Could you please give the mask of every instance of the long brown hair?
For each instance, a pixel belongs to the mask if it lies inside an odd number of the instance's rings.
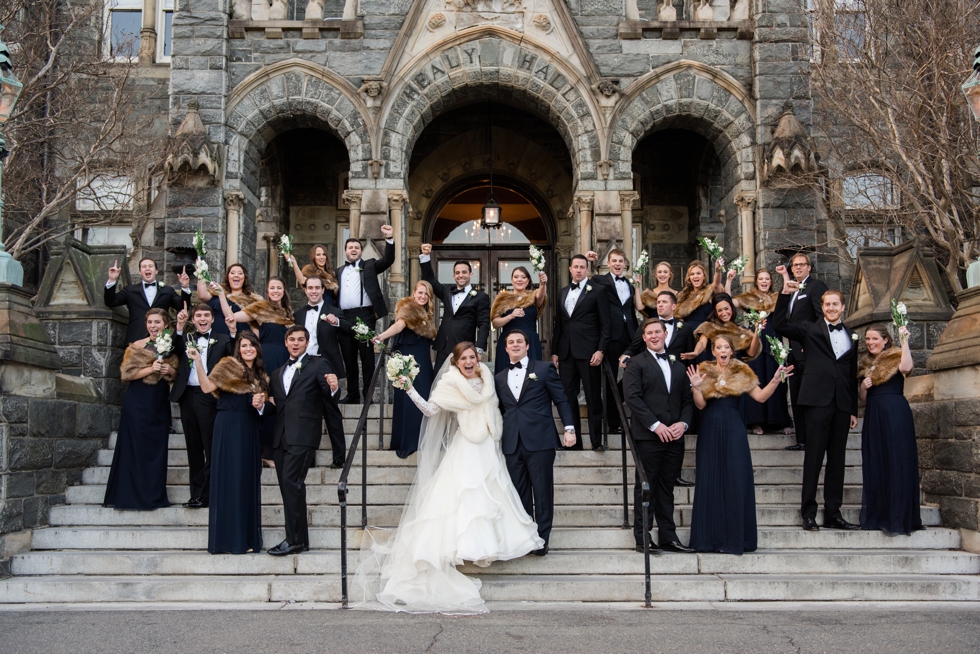
[[[314,274],[324,279],[325,288],[328,282],[336,282],[336,275],[332,265],[329,249],[325,245],[317,243],[311,246],[309,253],[310,267],[311,265]],[[326,259],[325,268],[320,268],[316,262],[316,250],[322,249]]]
[[[711,284],[711,280],[709,272],[706,266],[701,261],[695,260],[688,264],[685,275],[685,283],[684,290],[690,289],[692,291],[696,290],[693,284],[690,280],[690,273],[695,268],[700,268],[704,274],[704,284],[701,288],[707,287]]]
[[[473,342],[465,341],[457,344],[453,349],[450,359],[450,364],[455,367],[463,354],[467,350],[472,349],[479,360],[479,354],[476,350],[476,346]]]
[[[257,387],[263,392],[268,394],[269,390],[268,378],[264,366],[262,355],[262,347],[259,338],[251,330],[244,330],[239,334],[234,343],[232,357],[244,366],[246,373],[246,381],[250,384]],[[256,357],[251,368],[246,363],[241,356],[240,348],[243,341],[248,341],[257,351]]]
[[[247,296],[252,295],[252,290],[247,270],[243,264],[239,263],[234,263],[226,267],[224,274],[224,280],[221,284],[227,295],[234,293],[228,281],[228,275],[232,268],[237,267],[241,268],[244,277],[241,292]]]
[[[865,334],[868,331],[873,331],[879,334],[886,342],[886,343],[883,347],[882,351],[886,350],[894,345],[891,335],[885,325],[881,323],[876,323],[866,327]]]
[[[277,281],[283,285],[284,293],[279,305],[291,315],[293,314],[288,288],[283,278],[278,276],[270,276],[267,282],[266,295],[266,299],[268,299],[268,285],[270,282]],[[269,300],[271,305],[272,300]]]
[[[755,277],[753,281],[753,288],[758,291],[762,292],[758,285],[758,277],[761,273],[765,273],[769,275],[770,279],[770,289],[766,293],[772,294],[775,293],[775,288],[774,277],[771,271],[766,267],[762,267],[755,270]]]
[[[164,329],[170,328],[172,324],[172,320],[171,316],[169,312],[163,309],[159,308],[150,308],[145,315],[144,321],[149,317],[154,315],[158,315],[163,317],[164,323]]]

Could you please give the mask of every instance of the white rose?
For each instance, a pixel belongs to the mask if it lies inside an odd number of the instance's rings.
[[[897,304],[896,308],[899,314],[903,315],[907,315],[907,306],[903,303],[901,302]]]

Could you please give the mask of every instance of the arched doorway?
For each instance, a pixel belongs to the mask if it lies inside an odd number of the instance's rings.
[[[531,189],[517,180],[494,177],[493,196],[501,206],[502,226],[498,229],[485,230],[480,225],[481,211],[490,193],[489,178],[478,176],[451,186],[432,205],[424,233],[424,241],[432,244],[435,269],[438,278],[443,284],[452,285],[454,262],[462,260],[469,261],[473,271],[472,285],[488,293],[492,301],[502,289],[510,289],[513,270],[522,266],[530,272],[533,288],[537,288],[537,277],[529,258],[529,246],[533,245],[545,252],[547,274],[550,280],[556,280],[554,265],[554,222],[546,203]],[[552,317],[549,307],[545,307],[539,323],[539,333],[546,351],[551,331]],[[487,352],[494,353],[496,332],[492,330]]]

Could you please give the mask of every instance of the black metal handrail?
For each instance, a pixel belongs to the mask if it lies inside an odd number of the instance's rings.
[[[651,584],[649,518],[649,509],[651,498],[651,488],[642,465],[636,455],[635,445],[631,432],[631,422],[627,420],[624,403],[620,395],[617,385],[616,374],[612,369],[608,359],[604,359],[601,365],[609,382],[609,386],[619,414],[622,427],[622,463],[623,479],[624,529],[630,528],[628,509],[628,463],[626,451],[628,446],[632,455],[635,471],[640,480],[641,493],[643,548],[645,575],[645,606],[650,609],[652,599]],[[605,426],[605,415],[603,411],[603,423]]]
[[[387,354],[384,342],[381,352],[376,357],[374,371],[364,397],[364,402],[337,486],[340,511],[340,534],[342,601],[343,608],[348,609],[348,567],[347,544],[347,499],[348,489],[347,482],[368,418],[369,410],[373,402],[380,372],[384,367],[384,360]],[[367,445],[361,449],[361,529],[365,529],[367,525],[366,506]],[[379,410],[382,424],[379,428],[383,432],[383,405]]]

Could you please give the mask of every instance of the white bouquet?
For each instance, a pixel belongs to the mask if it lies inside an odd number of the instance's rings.
[[[897,327],[903,327],[908,325],[910,321],[908,315],[907,307],[904,302],[896,302],[893,298],[891,301],[891,312],[893,324]]]
[[[766,337],[770,347],[770,354],[780,367],[784,365],[790,353],[781,339],[770,336]],[[785,374],[780,372],[781,381],[785,382]]]
[[[403,385],[399,380],[401,378],[407,378],[410,384],[415,379],[420,369],[413,355],[405,355],[398,353],[390,355],[386,365],[386,375],[396,388],[403,390],[407,390],[408,384]]]
[[[748,320],[756,329],[760,329],[763,321],[767,319],[769,313],[765,311],[756,311],[748,308],[745,312]]]
[[[356,340],[364,342],[372,342],[377,335],[377,332],[371,329],[359,316],[352,328]],[[383,351],[387,347],[382,343],[380,347]]]
[[[158,360],[161,360],[172,353],[174,347],[172,339],[172,330],[164,330],[155,337],[150,340],[153,344],[158,356]]]
[[[293,236],[283,234],[277,242],[277,248],[279,252],[283,257],[288,259],[292,256],[293,248]]]
[[[709,237],[704,237],[698,236],[697,240],[701,248],[705,250],[713,260],[721,257],[724,251],[724,249],[715,241]]]
[[[545,268],[545,259],[542,251],[533,245],[529,246],[529,255],[533,268],[538,272],[542,272]]]
[[[730,262],[728,270],[735,270],[738,275],[742,274],[747,264],[747,261],[744,255],[740,255],[740,256]]]
[[[205,259],[206,249],[206,240],[201,229],[198,229],[194,235],[193,243],[197,256],[195,263],[195,276],[206,283],[211,283],[212,279],[209,273],[209,267]]]
[[[640,275],[645,274],[646,269],[649,263],[649,257],[648,253],[644,248],[640,254],[635,265],[635,272]]]

